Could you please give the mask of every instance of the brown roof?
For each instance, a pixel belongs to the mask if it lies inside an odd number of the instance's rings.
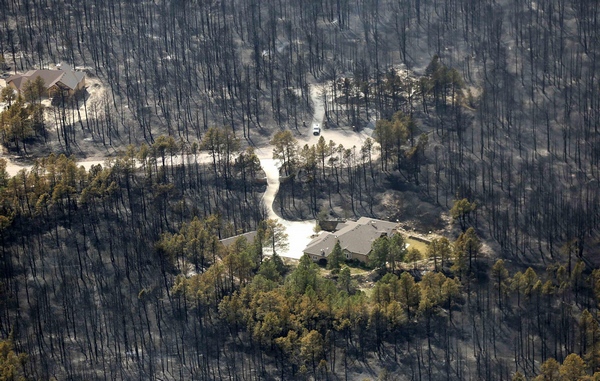
[[[383,235],[391,236],[395,231],[397,224],[392,222],[384,221],[365,217],[361,217],[358,221],[348,221],[337,225],[338,230],[332,233],[324,232],[310,242],[304,250],[304,253],[315,255],[321,255],[327,257],[331,252],[337,240],[339,240],[342,249],[357,254],[368,255],[371,250],[372,242]]]
[[[58,70],[31,70],[23,74],[12,75],[6,79],[6,83],[8,84],[12,82],[19,91],[23,90],[26,83],[40,76],[44,81],[46,88],[49,88],[55,85],[62,85],[62,87],[66,87],[72,90],[76,89],[78,84],[84,79],[84,72],[74,71],[69,65],[62,63],[58,65],[57,64]]]

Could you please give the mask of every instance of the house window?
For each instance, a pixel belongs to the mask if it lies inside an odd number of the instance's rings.
[[[346,252],[346,259],[348,259],[348,260],[352,258],[352,254],[350,252]]]

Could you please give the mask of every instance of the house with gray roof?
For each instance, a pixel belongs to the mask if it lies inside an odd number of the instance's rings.
[[[248,243],[253,243],[255,238],[257,234],[257,231],[252,231],[223,239],[219,240],[225,247],[229,247],[231,245],[240,238],[243,237],[247,240]]]
[[[396,233],[397,223],[391,222],[365,217],[361,217],[358,221],[349,221],[338,223],[334,232],[322,232],[308,244],[303,253],[308,255],[315,261],[326,260],[331,253],[338,240],[342,249],[347,259],[357,259],[363,262],[367,262],[373,241],[382,236],[391,236]]]
[[[32,81],[39,77],[43,80],[48,95],[64,93],[71,95],[85,87],[85,74],[80,71],[76,71],[65,63],[57,64],[57,70],[30,70],[24,74],[18,74],[10,76],[6,80],[6,84],[10,86],[20,93],[30,81]]]

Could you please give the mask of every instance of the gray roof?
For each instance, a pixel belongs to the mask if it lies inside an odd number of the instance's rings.
[[[85,73],[78,71],[74,71],[68,64],[62,63],[56,66],[59,68],[56,70],[30,70],[24,74],[12,75],[6,79],[6,84],[12,82],[19,91],[23,90],[26,83],[40,76],[44,81],[46,88],[49,88],[59,83],[72,90],[76,89],[78,84],[83,80]]]
[[[352,253],[366,255],[370,252],[373,241],[383,235],[391,236],[395,231],[397,224],[393,222],[384,221],[365,217],[361,217],[358,221],[348,221],[337,225],[337,229],[334,233],[324,232],[310,242],[304,250],[306,254],[328,256],[331,252],[337,240],[339,240],[341,248]]]
[[[220,240],[220,241],[223,245],[227,247],[234,243],[237,239],[241,237],[245,237],[248,242],[248,243],[252,243],[257,233],[256,231],[252,231],[245,233],[234,236]]]
[[[67,63],[62,63],[56,66],[63,72],[63,74],[59,81],[69,88],[74,90],[84,77],[84,73],[80,71],[74,71]]]

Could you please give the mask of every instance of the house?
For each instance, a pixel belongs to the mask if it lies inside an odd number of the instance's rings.
[[[52,94],[59,94],[62,92],[66,94],[71,95],[85,87],[85,74],[80,71],[76,71],[67,64],[62,63],[57,65],[57,70],[30,70],[24,74],[12,75],[6,79],[6,84],[12,87],[20,93],[25,87],[28,82],[34,80],[38,77],[43,78],[48,97]]]
[[[228,247],[234,243],[238,238],[243,237],[247,240],[248,243],[253,243],[258,231],[251,231],[249,232],[233,236],[228,238],[222,239],[219,241],[226,247]]]
[[[362,217],[357,221],[349,221],[338,223],[335,232],[322,232],[308,244],[303,253],[308,255],[315,261],[325,261],[331,253],[338,240],[342,249],[347,259],[357,259],[363,262],[367,262],[373,241],[382,236],[390,236],[396,233],[397,223],[374,219],[366,217]]]

